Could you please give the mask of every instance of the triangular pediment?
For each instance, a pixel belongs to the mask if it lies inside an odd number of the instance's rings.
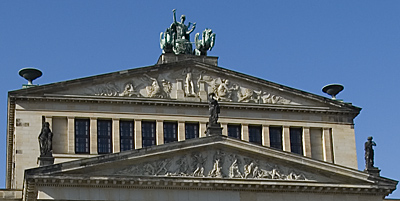
[[[333,100],[257,78],[206,63],[193,59],[175,62],[159,64],[152,66],[134,69],[79,79],[24,89],[11,92],[11,94],[30,95],[74,97],[113,98],[139,100],[144,99],[148,100],[161,101],[207,102],[207,94],[214,92],[218,100],[223,104],[234,104],[256,106],[312,107],[316,109],[325,110],[333,109],[338,110],[345,110],[358,113],[360,109],[349,104]]]
[[[85,159],[27,170],[27,175],[45,176],[50,178],[60,176],[95,178],[105,177],[114,178],[143,178],[194,179],[208,179],[231,180],[275,182],[295,182],[364,185],[380,183],[389,184],[393,181],[378,177],[372,177],[366,173],[349,168],[316,160],[291,153],[281,151],[222,136],[213,136],[173,143],[137,150],[129,151],[92,158]]]

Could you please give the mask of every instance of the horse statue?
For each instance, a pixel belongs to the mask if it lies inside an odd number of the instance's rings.
[[[196,33],[195,38],[195,42],[196,48],[194,53],[198,56],[203,55],[207,56],[207,51],[209,50],[211,51],[215,43],[215,39],[216,35],[211,29],[206,28],[202,33],[202,40],[199,40],[199,33]]]

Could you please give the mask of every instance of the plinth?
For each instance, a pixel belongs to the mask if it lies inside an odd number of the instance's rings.
[[[51,153],[50,154],[42,155],[39,157],[38,156],[38,160],[39,166],[43,166],[52,165],[54,164],[54,158]]]
[[[363,171],[369,173],[370,175],[379,176],[380,176],[380,172],[381,170],[379,168],[375,167],[371,167],[367,168]]]
[[[222,135],[222,129],[223,129],[220,124],[221,123],[216,123],[218,124],[214,124],[210,125],[210,123],[207,127],[207,134],[208,136],[213,135]]]

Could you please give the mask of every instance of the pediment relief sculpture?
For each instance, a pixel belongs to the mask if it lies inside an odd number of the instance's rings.
[[[315,180],[316,176],[310,173],[287,167],[264,160],[258,160],[244,156],[234,154],[220,150],[209,150],[211,151],[195,152],[178,156],[174,156],[170,158],[165,158],[150,162],[146,162],[116,171],[114,174],[119,175],[142,176],[193,177],[218,178],[223,178],[227,179],[231,178],[254,179],[281,180]]]
[[[124,80],[112,82],[90,87],[89,90],[91,94],[98,96],[131,97],[141,97],[167,99],[173,99],[191,101],[207,101],[207,97],[209,93],[214,93],[217,101],[224,102],[254,103],[259,104],[282,104],[301,105],[293,101],[288,98],[275,94],[265,87],[261,86],[253,86],[236,80],[232,82],[230,79],[209,73],[206,71],[187,67],[176,71],[161,72],[159,75],[153,74],[145,74],[139,77],[133,77],[128,80]]]

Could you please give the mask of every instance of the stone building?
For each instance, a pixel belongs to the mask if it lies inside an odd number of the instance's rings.
[[[203,42],[196,37],[194,56],[187,35],[194,30],[177,22],[174,10],[174,23],[161,36],[161,46],[164,52],[155,65],[39,86],[32,86],[9,92],[8,99],[7,155],[6,190],[0,191],[3,200],[136,200],[140,201],[213,200],[243,201],[248,200],[355,201],[380,201],[396,189],[397,181],[381,177],[378,172],[361,171],[357,170],[354,124],[354,119],[361,109],[351,104],[309,93],[217,66],[219,58],[205,55],[214,43],[215,34],[209,29],[203,31]],[[210,129],[210,97],[219,102],[219,113],[213,113],[218,129]]]

